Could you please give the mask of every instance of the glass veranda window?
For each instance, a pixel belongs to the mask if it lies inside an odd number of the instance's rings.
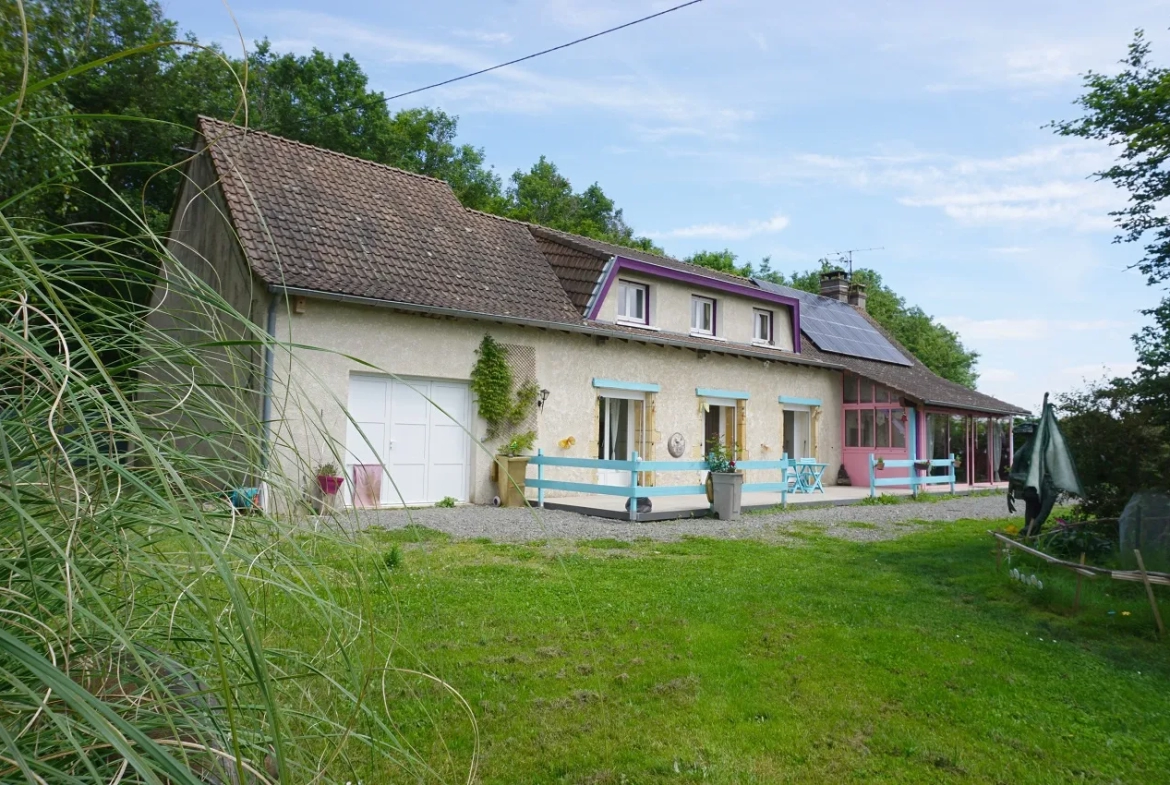
[[[715,317],[715,301],[709,298],[699,297],[692,297],[692,304],[691,327],[692,332],[714,335]]]
[[[624,281],[619,281],[618,290],[618,316],[620,320],[637,322],[644,324],[648,324],[648,286]]]

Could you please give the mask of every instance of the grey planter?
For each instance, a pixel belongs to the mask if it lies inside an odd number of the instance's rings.
[[[713,508],[719,520],[739,520],[741,516],[742,487],[744,480],[744,475],[738,472],[732,473],[721,473],[711,472],[713,487]]]

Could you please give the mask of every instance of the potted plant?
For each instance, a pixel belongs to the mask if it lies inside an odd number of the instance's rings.
[[[500,506],[525,506],[525,479],[529,457],[523,454],[533,449],[536,439],[536,431],[530,429],[532,418],[540,403],[548,397],[548,391],[542,391],[534,381],[529,380],[517,385],[509,361],[507,348],[489,335],[485,335],[476,351],[477,359],[471,373],[471,389],[476,395],[478,412],[487,425],[487,440],[499,440],[496,457],[492,464],[491,477],[497,483]]]
[[[876,470],[880,471],[885,469],[885,464],[884,457],[879,456],[876,460],[875,465]]]
[[[739,520],[741,513],[742,489],[744,475],[737,470],[734,457],[723,444],[713,441],[706,455],[705,463],[709,471],[707,481],[714,512],[722,520]]]
[[[338,474],[337,467],[330,462],[319,467],[316,471],[317,484],[320,495],[313,507],[319,513],[334,509],[336,497],[344,482],[344,477]]]
[[[533,430],[514,436],[506,442],[500,445],[496,460],[500,505],[507,507],[520,507],[528,505],[525,498],[526,474],[530,456],[523,454],[531,449],[536,439],[536,434]]]

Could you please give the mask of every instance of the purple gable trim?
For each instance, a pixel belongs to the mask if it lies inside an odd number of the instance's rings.
[[[801,354],[800,303],[798,299],[766,291],[754,286],[738,284],[707,277],[702,275],[623,257],[616,256],[598,295],[587,315],[587,319],[595,319],[613,284],[623,270],[684,282],[704,288],[714,289],[772,303],[782,304],[791,308],[793,316],[793,331],[794,353]],[[647,302],[647,313],[649,319],[649,302]]]

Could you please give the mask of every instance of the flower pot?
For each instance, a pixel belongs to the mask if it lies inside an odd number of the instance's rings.
[[[527,506],[525,495],[526,476],[527,466],[530,460],[530,456],[497,456],[495,463],[498,468],[498,482],[500,505],[506,507],[520,507]]]
[[[713,494],[713,508],[719,520],[739,520],[741,516],[742,486],[744,481],[744,474],[737,472],[729,473],[713,472],[709,475],[712,484]]]
[[[324,495],[328,497],[335,496],[340,490],[344,482],[344,477],[340,476],[322,475],[318,475],[317,480],[319,487]]]

